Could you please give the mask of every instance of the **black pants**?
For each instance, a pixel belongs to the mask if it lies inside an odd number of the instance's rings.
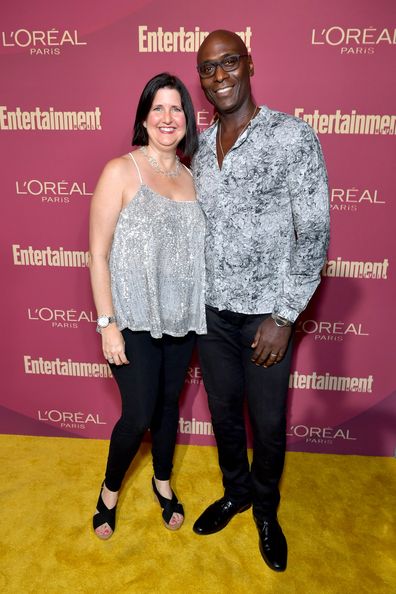
[[[118,491],[125,475],[140,445],[145,432],[150,427],[152,438],[152,449],[154,473],[159,480],[166,480],[170,478],[179,417],[178,401],[192,353],[195,341],[195,333],[191,332],[179,339],[165,334],[161,339],[155,339],[147,332],[133,332],[127,329],[122,331],[125,342],[126,355],[130,363],[122,366],[110,366],[120,389],[122,404],[122,413],[113,430],[111,437],[106,471],[105,484],[111,491]]]
[[[280,500],[279,485],[284,463],[286,435],[286,403],[292,347],[290,343],[284,358],[281,362],[266,369],[251,362],[253,350],[250,346],[260,323],[270,314],[248,315],[207,307],[208,334],[198,338],[201,365],[218,449],[219,463],[222,471],[225,496],[238,503],[252,501],[254,514],[259,520],[274,517]],[[253,460],[251,469],[249,468],[244,417],[244,399],[246,395],[253,435]]]

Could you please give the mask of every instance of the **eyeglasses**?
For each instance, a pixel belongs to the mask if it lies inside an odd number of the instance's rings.
[[[248,57],[248,54],[233,54],[225,57],[219,61],[209,61],[201,63],[197,67],[198,72],[201,78],[207,78],[212,77],[215,73],[219,65],[223,71],[229,72],[237,69],[240,62],[240,58],[244,57]]]

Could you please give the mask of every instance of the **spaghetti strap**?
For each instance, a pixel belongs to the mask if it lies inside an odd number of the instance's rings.
[[[191,176],[192,178],[193,176],[192,171],[185,165],[182,163],[183,166],[188,172]]]
[[[141,186],[142,184],[143,186],[143,181],[140,170],[136,161],[132,153],[130,152],[127,154],[130,156],[134,163],[137,170]]]

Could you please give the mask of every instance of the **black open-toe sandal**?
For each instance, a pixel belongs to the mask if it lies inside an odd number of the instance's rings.
[[[153,476],[152,481],[152,486],[154,493],[157,498],[160,505],[162,509],[162,516],[164,523],[165,527],[171,530],[178,530],[184,522],[184,512],[183,505],[179,503],[177,498],[175,494],[172,489],[172,499],[168,499],[162,496],[159,492],[156,486],[155,481]],[[183,516],[181,520],[173,525],[169,523],[174,513],[177,513]]]
[[[102,540],[106,540],[110,538],[114,532],[115,528],[116,520],[116,511],[117,503],[113,508],[109,509],[104,503],[102,498],[102,494],[104,483],[102,484],[96,508],[98,512],[93,517],[93,528],[95,532],[96,536]],[[108,534],[101,535],[96,532],[96,529],[106,523],[111,527],[111,532]]]

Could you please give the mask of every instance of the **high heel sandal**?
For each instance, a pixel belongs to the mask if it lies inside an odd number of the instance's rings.
[[[102,540],[106,540],[110,538],[113,534],[115,529],[116,519],[116,511],[117,503],[113,508],[109,509],[105,504],[102,498],[102,494],[104,485],[104,481],[101,486],[101,487],[97,504],[96,508],[98,512],[93,517],[93,528],[96,536]],[[109,525],[111,530],[110,534],[105,534],[101,535],[96,532],[96,529],[106,523]]]
[[[152,479],[152,487],[155,495],[159,503],[162,510],[162,516],[164,523],[165,527],[171,530],[178,530],[184,522],[184,512],[183,505],[179,503],[177,498],[175,494],[172,489],[172,499],[164,498],[159,492],[156,486],[154,476]],[[170,521],[174,513],[177,513],[183,516],[181,520],[174,524],[170,524]]]

